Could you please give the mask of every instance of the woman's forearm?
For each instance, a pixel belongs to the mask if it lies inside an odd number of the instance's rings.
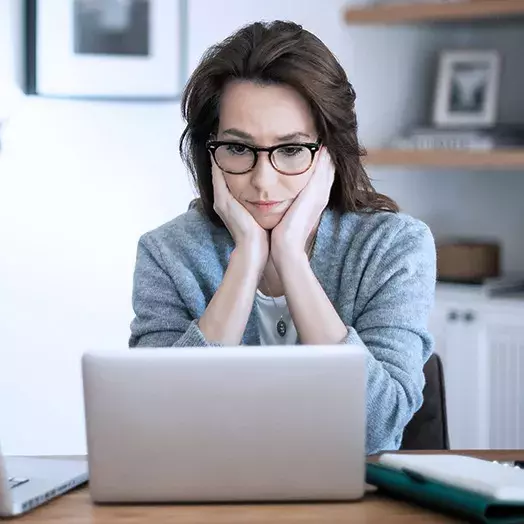
[[[223,345],[240,345],[253,305],[255,293],[259,283],[260,273],[248,249],[236,248],[232,254],[222,282],[198,323],[200,329],[205,338],[209,341]]]
[[[288,260],[284,263],[279,265],[278,271],[284,287],[287,303],[302,344],[337,344],[343,341],[347,335],[348,331],[323,289],[311,268],[306,254],[301,255],[292,260]]]

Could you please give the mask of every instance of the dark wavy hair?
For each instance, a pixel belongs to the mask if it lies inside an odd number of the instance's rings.
[[[208,217],[215,223],[221,223],[213,208],[214,200],[210,158],[205,143],[218,129],[220,97],[227,83],[233,80],[248,80],[264,84],[285,84],[297,90],[309,103],[320,138],[330,153],[336,169],[334,182],[327,207],[342,212],[354,212],[399,211],[398,206],[392,199],[375,191],[361,161],[366,152],[358,143],[355,104],[356,94],[339,62],[322,41],[296,23],[281,21],[267,23],[257,22],[243,27],[220,43],[209,48],[189,80],[182,95],[182,115],[187,124],[180,139],[180,153],[189,170],[200,197],[200,203]]]

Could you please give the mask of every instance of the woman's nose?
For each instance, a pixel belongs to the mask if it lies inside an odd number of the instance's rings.
[[[279,178],[279,173],[275,169],[271,163],[267,153],[264,152],[259,154],[257,162],[251,173],[251,181],[252,185],[259,189],[266,189],[276,184]]]

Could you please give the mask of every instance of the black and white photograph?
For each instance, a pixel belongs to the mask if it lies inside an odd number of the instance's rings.
[[[436,88],[433,119],[435,125],[450,127],[489,127],[495,125],[497,114],[500,68],[500,59],[497,53],[493,51],[444,51],[440,57]]]
[[[74,0],[74,45],[75,53],[84,54],[147,56],[149,52],[150,19],[149,14],[150,4],[149,0]]]
[[[488,64],[476,64],[458,63],[453,66],[451,80],[451,84],[449,104],[450,111],[454,113],[459,112],[468,112],[475,114],[481,112],[486,103],[487,91],[489,86],[490,70]]]
[[[179,98],[187,73],[187,0],[27,0],[26,25],[27,59],[27,93],[42,96],[73,98],[132,100],[175,100]]]

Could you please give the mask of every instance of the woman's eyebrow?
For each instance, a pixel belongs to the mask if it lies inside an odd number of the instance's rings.
[[[312,135],[302,132],[293,132],[285,135],[275,137],[275,142],[281,142],[292,141],[301,138],[312,140]],[[228,128],[221,133],[224,135],[229,135],[246,140],[254,142],[255,138],[250,134],[236,128]]]
[[[310,134],[302,132],[293,132],[295,133],[291,133],[284,135],[276,137],[276,140],[279,141],[285,142],[286,141],[292,141],[297,139],[304,138],[310,140],[312,140],[312,136]]]
[[[225,130],[221,133],[224,135],[230,135],[239,138],[251,141],[254,141],[254,137],[248,133],[245,132],[235,128],[230,128]]]

